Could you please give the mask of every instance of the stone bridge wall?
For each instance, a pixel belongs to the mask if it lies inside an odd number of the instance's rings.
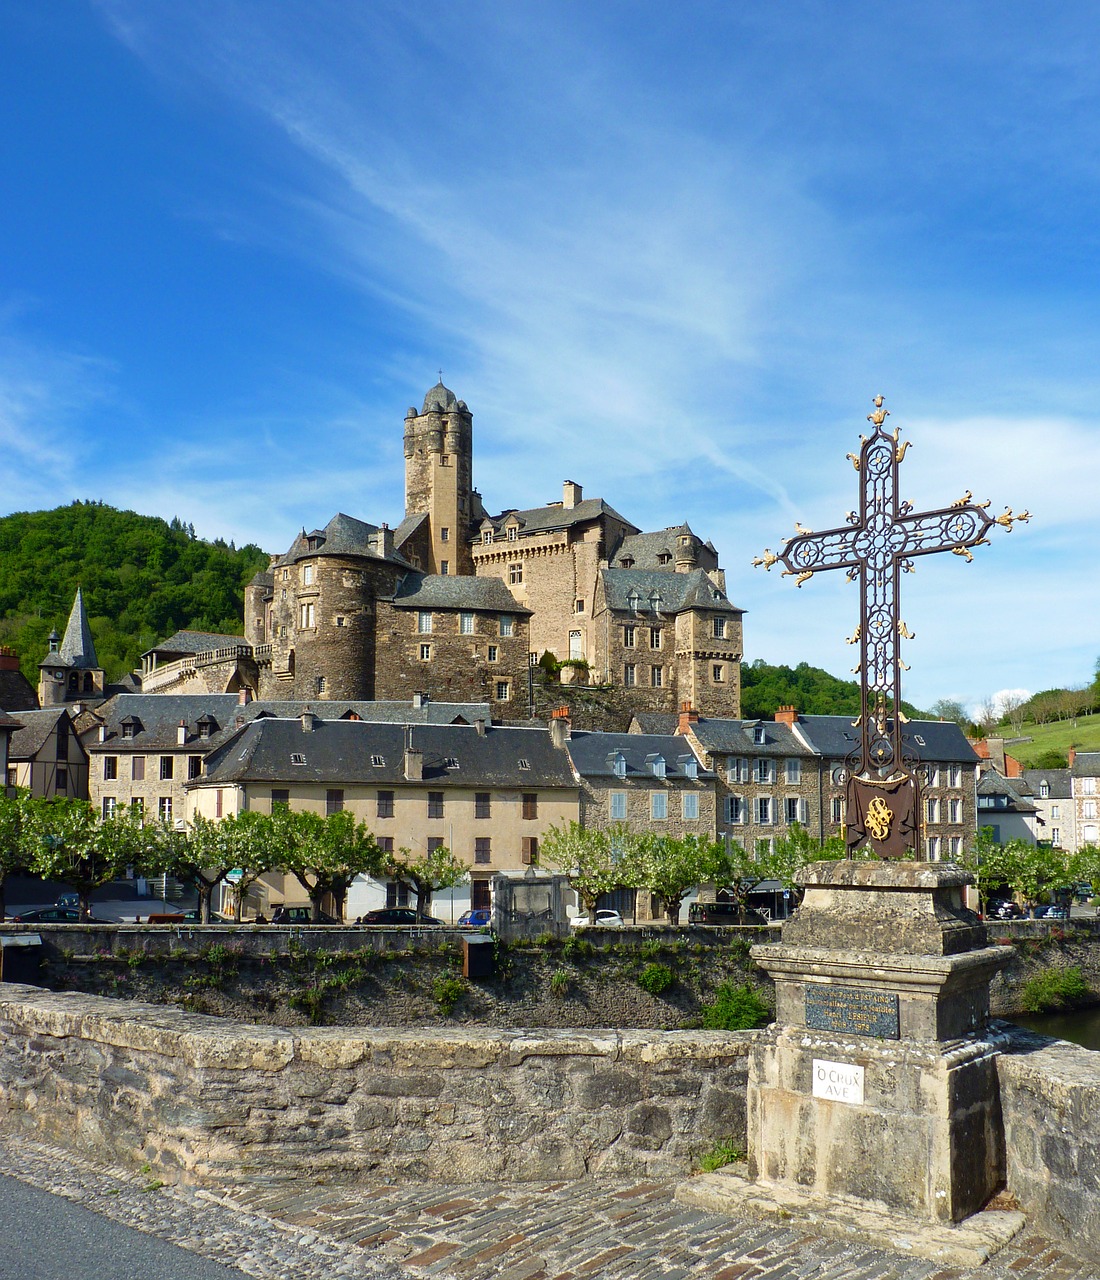
[[[430,1179],[558,1180],[598,1172],[634,1176],[686,1174],[700,1155],[722,1139],[744,1145],[747,1054],[754,1033],[610,1031],[529,1032],[480,1030],[437,1032],[252,1026],[150,1005],[0,984],[0,1125],[121,1162],[147,1163],[166,1181],[382,1176]]]

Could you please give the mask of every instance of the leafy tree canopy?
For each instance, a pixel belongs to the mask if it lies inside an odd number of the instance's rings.
[[[817,715],[858,715],[860,710],[860,686],[854,681],[842,680],[821,669],[804,662],[795,667],[771,665],[759,659],[742,666],[742,714],[746,719],[771,717],[780,706],[795,706],[800,714]],[[922,713],[903,700],[902,707],[910,718],[921,718]]]
[[[97,653],[109,680],[116,680],[137,665],[139,654],[181,627],[239,635],[242,628],[244,587],[257,570],[267,567],[267,556],[257,547],[197,539],[193,526],[116,509],[100,502],[80,501],[53,510],[15,513],[0,518],[0,642],[17,648],[25,676],[37,686],[37,665],[46,652],[50,629],[63,633],[78,585],[82,587]]]

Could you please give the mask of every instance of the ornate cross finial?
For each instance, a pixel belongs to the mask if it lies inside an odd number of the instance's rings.
[[[438,380],[440,385],[444,384],[443,383],[443,373],[442,369],[438,369]]]
[[[970,548],[989,543],[986,534],[997,524],[1011,532],[1014,523],[1031,519],[1027,510],[1016,516],[1009,508],[998,518],[986,513],[990,503],[973,503],[970,491],[949,507],[915,513],[911,503],[898,498],[898,470],[909,442],[899,443],[900,429],[885,431],[884,396],[873,398],[874,410],[868,417],[876,430],[868,437],[862,437],[859,455],[848,455],[861,479],[859,511],[848,512],[846,526],[816,534],[796,523],[797,534],[776,554],[769,550],[752,562],[768,570],[779,561],[799,587],[819,571],[846,569],[848,580],[860,582],[860,621],[848,643],[860,643],[861,714],[854,726],[861,728],[861,743],[850,757],[846,791],[848,852],[867,844],[883,857],[901,857],[920,848],[920,817],[917,763],[903,744],[901,701],[901,638],[913,638],[899,614],[900,573],[913,571],[916,556],[948,551],[971,562]]]

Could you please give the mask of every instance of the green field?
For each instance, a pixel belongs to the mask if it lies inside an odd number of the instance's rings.
[[[1080,751],[1100,751],[1100,714],[1079,715],[1076,719],[1064,720],[1042,725],[1024,724],[1020,735],[1030,740],[1006,742],[1006,752],[1028,767],[1032,767],[1037,758],[1047,751],[1055,750],[1065,755],[1071,745]],[[1003,725],[998,731],[1008,738],[1015,736],[1012,730]]]

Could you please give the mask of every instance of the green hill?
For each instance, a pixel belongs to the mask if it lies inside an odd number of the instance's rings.
[[[239,549],[222,541],[209,542],[196,538],[193,527],[92,502],[75,502],[67,507],[0,517],[0,642],[17,649],[25,676],[37,686],[37,664],[45,654],[50,630],[63,632],[78,584],[82,587],[99,659],[111,680],[136,667],[141,652],[181,627],[238,634],[242,630],[243,588],[257,570],[267,566],[267,556],[252,544]]]
[[[1025,723],[1020,729],[1018,741],[1015,730],[1003,724],[997,731],[1010,737],[1006,745],[1006,752],[1027,767],[1055,767],[1065,765],[1069,746],[1081,751],[1100,751],[1100,714],[1083,714],[1073,719],[1040,725]]]
[[[842,680],[806,663],[799,663],[797,667],[774,666],[758,659],[742,667],[742,715],[747,719],[772,716],[779,706],[794,705],[800,714],[826,715],[831,714],[858,715],[860,710],[860,690],[857,682]],[[906,715],[918,719],[923,714],[903,700],[902,705]]]

